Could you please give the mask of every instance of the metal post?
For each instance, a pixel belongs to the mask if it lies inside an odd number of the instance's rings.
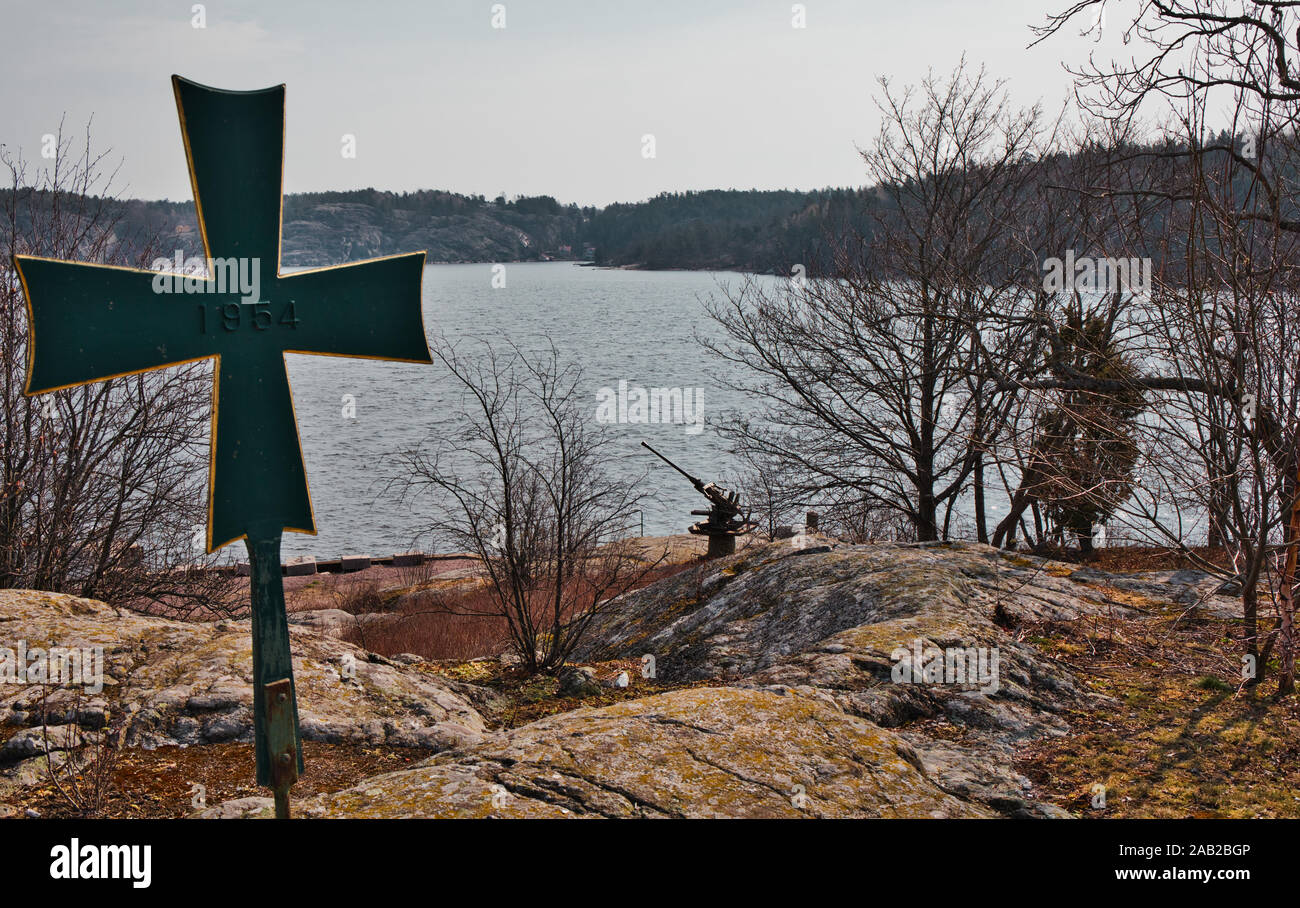
[[[288,788],[279,788],[274,790],[275,810],[275,819],[291,819],[290,815],[289,792]]]
[[[289,789],[303,770],[299,725],[293,677],[280,557],[280,536],[278,532],[255,539],[251,533],[246,541],[250,559],[250,589],[252,609],[255,751],[258,784],[274,790],[277,819],[289,818]]]

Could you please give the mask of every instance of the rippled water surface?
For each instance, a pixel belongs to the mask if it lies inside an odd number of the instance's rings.
[[[650,469],[644,517],[647,534],[681,532],[693,519],[688,512],[706,503],[685,481],[638,446],[643,438],[707,481],[739,467],[709,424],[723,409],[744,407],[744,400],[722,388],[715,376],[724,365],[703,353],[695,334],[717,336],[718,328],[704,316],[703,299],[719,291],[719,282],[737,284],[740,275],[687,272],[643,272],[594,269],[565,262],[506,265],[506,287],[492,288],[492,265],[429,265],[424,276],[423,300],[426,329],[456,340],[479,338],[498,343],[508,337],[525,346],[545,335],[584,370],[593,420],[599,388],[626,380],[630,386],[702,388],[706,422],[703,432],[689,435],[681,425],[618,425],[611,469],[632,477]],[[425,506],[400,504],[396,492],[384,490],[384,479],[392,474],[394,455],[434,436],[452,433],[462,412],[459,387],[439,363],[434,366],[290,355],[289,373],[319,535],[285,534],[284,556],[308,554],[323,558],[352,553],[380,556],[405,549],[429,523]],[[344,394],[355,398],[356,418],[344,417]]]

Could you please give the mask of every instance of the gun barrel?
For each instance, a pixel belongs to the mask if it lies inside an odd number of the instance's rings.
[[[692,476],[655,449],[646,442],[642,441],[641,445],[654,454],[686,478],[698,489],[703,488],[703,482],[699,479]]]

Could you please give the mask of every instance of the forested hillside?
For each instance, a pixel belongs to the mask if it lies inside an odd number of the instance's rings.
[[[823,237],[828,226],[851,224],[865,229],[871,196],[864,191],[839,189],[810,192],[735,190],[663,194],[645,202],[613,204],[603,209],[562,204],[550,196],[488,199],[435,190],[401,193],[368,189],[287,195],[284,202],[282,261],[286,266],[317,266],[426,248],[430,263],[569,260],[660,269],[731,269],[787,272],[793,263],[808,263],[810,271],[825,258]],[[105,203],[117,221],[116,238],[136,252],[152,237],[158,255],[172,257],[178,249],[188,256],[201,254],[193,202],[115,200]]]
[[[284,197],[282,263],[287,266],[317,266],[423,249],[432,263],[572,260],[607,266],[658,269],[731,270],[786,274],[802,263],[810,276],[829,273],[833,237],[853,244],[871,238],[894,194],[876,187],[812,190],[716,190],[664,193],[641,202],[582,207],[543,196],[492,199],[437,190],[398,193],[373,189],[294,194]],[[199,255],[201,246],[192,202],[112,200],[105,203],[117,223],[114,234],[131,250],[139,250],[152,237],[158,255]],[[1064,155],[1099,170],[1127,158],[1135,180],[1145,158],[1137,148],[1083,149]],[[1239,174],[1233,177],[1244,197],[1262,191]],[[1224,133],[1205,141],[1230,147],[1241,142]],[[1173,153],[1177,144],[1144,150]],[[1159,250],[1146,251],[1160,260]],[[11,190],[0,191],[1,202]]]

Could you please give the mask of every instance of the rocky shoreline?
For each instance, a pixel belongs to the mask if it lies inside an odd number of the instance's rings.
[[[1028,743],[1070,735],[1070,712],[1105,708],[1105,699],[1028,639],[1022,628],[1043,622],[1080,622],[1102,615],[1121,620],[1157,605],[1232,615],[1234,601],[1217,596],[1213,579],[1188,571],[1118,575],[969,544],[843,544],[827,539],[756,544],[732,557],[700,565],[628,595],[597,620],[577,662],[640,664],[650,655],[657,683],[673,687],[602,706],[572,709],[509,729],[490,721],[492,690],[435,670],[419,656],[380,657],[301,620],[290,628],[304,735],[308,740],[413,749],[424,761],[294,804],[300,815],[339,817],[617,816],[622,817],[1066,817],[1070,812],[1037,796],[1032,783],[1016,770],[1016,757]],[[93,699],[67,688],[50,691],[42,706],[34,689],[0,684],[0,799],[8,802],[78,735],[112,726],[130,748],[189,748],[252,739],[251,645],[246,621],[184,622],[148,617],[76,597],[23,591],[0,592],[0,636],[38,646],[103,645],[105,689]],[[897,681],[898,650],[997,653],[997,684]],[[196,816],[266,816],[269,800],[252,797],[196,811]],[[61,731],[49,757],[29,740],[42,719]]]

